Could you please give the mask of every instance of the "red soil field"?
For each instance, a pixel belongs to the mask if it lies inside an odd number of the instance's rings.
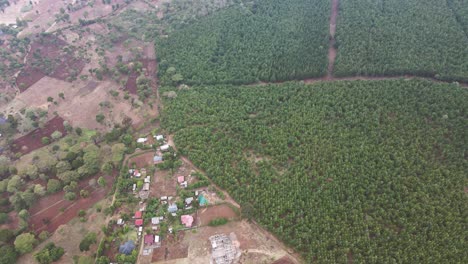
[[[51,233],[55,231],[59,226],[67,223],[75,217],[77,217],[78,211],[88,209],[96,203],[104,198],[111,188],[115,177],[110,175],[104,176],[107,184],[105,188],[97,187],[91,187],[88,183],[91,178],[97,179],[101,176],[99,174],[93,177],[84,179],[79,182],[76,194],[77,194],[77,200],[73,201],[64,200],[64,193],[63,191],[50,195],[42,197],[38,202],[33,205],[29,211],[31,216],[29,223],[31,229],[37,233],[45,230]],[[83,189],[88,190],[90,194],[88,198],[81,198],[78,191]],[[47,219],[48,223],[43,221]]]
[[[78,75],[84,67],[85,63],[84,61],[74,57],[74,48],[68,48],[69,52],[63,51],[63,48],[67,46],[66,42],[51,35],[48,35],[36,40],[31,44],[31,48],[26,58],[26,67],[21,71],[16,80],[16,83],[19,88],[20,92],[23,92],[46,75],[57,79],[64,80],[71,76],[73,70]],[[48,61],[47,65],[50,65],[50,71],[47,72],[44,66],[46,60]],[[39,61],[45,61],[42,63]]]
[[[45,124],[44,128],[39,128],[34,130],[28,134],[19,138],[14,141],[11,149],[13,153],[21,152],[22,154],[26,154],[32,151],[44,146],[40,140],[44,137],[50,137],[51,134],[56,131],[60,131],[64,136],[68,134],[63,124],[64,120],[59,116],[56,116],[50,120]]]
[[[237,218],[237,214],[227,205],[226,204],[222,204],[222,205],[213,206],[206,208],[200,209],[198,212],[198,221],[200,225],[201,226],[210,224],[209,223],[209,222],[215,219],[220,218],[233,219]]]
[[[136,72],[132,71],[129,76],[127,80],[126,87],[125,86],[126,91],[127,91],[131,94],[137,94],[137,87],[136,80],[139,75]]]
[[[146,77],[151,79],[152,83],[153,88],[156,84],[154,82],[154,77],[156,70],[157,65],[156,60],[148,59],[144,59],[139,61],[143,64],[143,68],[147,70],[145,75]],[[139,76],[138,72],[132,71],[128,77],[125,89],[131,94],[137,94],[137,86],[136,81]]]

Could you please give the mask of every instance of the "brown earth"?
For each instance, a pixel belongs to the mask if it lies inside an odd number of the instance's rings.
[[[212,220],[219,218],[225,218],[229,220],[235,219],[239,217],[238,216],[234,210],[226,204],[221,204],[223,205],[212,206],[205,208],[199,209],[198,212],[198,218],[197,220],[200,226],[208,225]]]
[[[277,260],[271,264],[295,264],[295,262],[290,259],[290,258],[286,256],[282,258]]]
[[[80,73],[86,63],[82,60],[78,59],[73,56],[75,49],[69,46],[69,52],[64,52],[62,49],[67,46],[67,42],[52,35],[47,35],[36,40],[31,44],[31,48],[26,58],[26,64],[23,70],[19,74],[16,80],[16,83],[20,90],[20,92],[23,92],[46,75],[61,80],[65,80],[72,75],[73,70],[77,76]],[[50,60],[51,72],[47,72],[43,67],[43,65],[36,65],[40,60],[36,55],[40,54],[41,59]]]
[[[162,170],[156,170],[155,175],[152,180],[150,187],[150,193],[151,197],[171,196],[175,196],[177,193],[176,189],[177,183],[176,177],[170,175],[169,171],[165,170],[161,171]]]
[[[39,128],[34,130],[28,134],[17,139],[13,143],[11,150],[16,153],[21,152],[22,154],[26,154],[32,151],[44,146],[40,140],[44,137],[50,137],[51,134],[56,131],[60,131],[64,137],[67,133],[63,124],[64,120],[59,116],[56,116],[50,120],[45,124],[44,128]]]
[[[152,261],[153,262],[161,261],[165,261],[184,258],[187,258],[188,254],[188,249],[190,248],[186,245],[181,244],[165,245],[164,246],[164,241],[163,244],[160,248],[153,250]]]
[[[90,187],[88,183],[91,178],[98,179],[101,175],[98,174],[93,177],[81,180],[78,184],[78,190],[84,189],[89,191],[89,197],[85,198],[81,198],[79,195],[79,191],[76,192],[77,196],[77,200],[73,201],[64,200],[64,193],[63,191],[50,195],[42,197],[29,211],[31,216],[29,223],[31,229],[37,233],[46,230],[51,233],[55,231],[60,226],[67,223],[72,219],[77,216],[77,213],[81,210],[86,210],[97,202],[103,199],[111,188],[115,177],[110,175],[104,176],[107,184],[105,188],[96,187],[98,188]]]
[[[131,167],[134,162],[136,165],[136,169],[146,168],[147,169],[151,166],[153,166],[153,161],[154,153],[152,152],[148,152],[129,159],[128,162],[129,167],[130,165]]]

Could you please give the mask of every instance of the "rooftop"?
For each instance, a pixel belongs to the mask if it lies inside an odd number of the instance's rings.
[[[181,221],[183,225],[188,228],[192,227],[193,222],[194,220],[192,216],[190,215],[182,215],[181,217]]]
[[[142,226],[143,224],[143,219],[136,219],[135,222],[135,226]]]

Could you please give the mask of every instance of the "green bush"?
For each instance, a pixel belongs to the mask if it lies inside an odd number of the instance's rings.
[[[58,260],[63,256],[65,252],[63,248],[55,246],[55,244],[51,242],[46,245],[42,250],[34,254],[34,258],[38,263],[43,264],[49,264]]]
[[[97,237],[96,233],[92,232],[87,234],[86,235],[80,243],[79,246],[80,251],[87,251],[89,250],[91,245],[97,242]]]
[[[229,221],[225,218],[218,218],[211,220],[208,225],[211,226],[218,226],[226,224]]]

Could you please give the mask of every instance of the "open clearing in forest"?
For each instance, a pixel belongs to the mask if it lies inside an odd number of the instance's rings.
[[[89,180],[98,178],[102,175],[95,175],[95,176],[81,180],[78,185],[77,192],[77,199],[73,201],[64,200],[64,191],[42,197],[30,210],[31,217],[29,222],[31,229],[38,233],[44,230],[46,230],[51,233],[55,231],[60,226],[67,223],[76,216],[80,210],[85,210],[104,198],[112,186],[115,177],[108,175],[104,176],[107,184],[104,189],[98,186],[92,187],[88,185]],[[81,198],[78,191],[83,189],[88,190],[89,192],[89,197],[85,198]]]
[[[64,120],[60,116],[56,116],[50,120],[45,124],[44,128],[39,128],[33,131],[26,135],[14,140],[12,147],[12,151],[16,153],[21,152],[22,154],[26,154],[30,152],[39,148],[43,147],[44,145],[41,140],[44,136],[50,138],[51,134],[56,131],[61,131],[62,135],[66,135],[67,133],[63,124]]]

